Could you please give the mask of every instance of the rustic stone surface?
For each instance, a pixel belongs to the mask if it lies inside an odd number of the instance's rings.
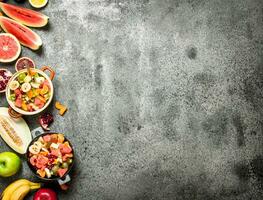
[[[135,0],[131,1],[117,0],[54,0],[42,12],[50,16],[50,22],[47,28],[35,30],[43,37],[43,47],[37,54],[23,47],[23,56],[32,57],[38,66],[49,65],[55,69],[57,74],[54,83],[56,90],[55,98],[68,106],[69,110],[65,117],[60,117],[52,106],[49,110],[56,116],[52,129],[66,134],[73,144],[77,155],[71,188],[67,193],[60,193],[59,199],[82,200],[192,200],[215,199],[235,200],[262,199],[263,153],[262,149],[263,79],[263,63],[262,59],[263,41],[263,0]],[[0,180],[0,191],[9,183],[19,177],[29,178],[33,176],[24,162],[23,169],[16,177]],[[31,129],[37,128],[36,117],[26,117]],[[1,151],[10,150],[0,139]],[[4,95],[1,99],[1,106],[7,106]],[[14,71],[14,67],[8,64],[7,68]]]

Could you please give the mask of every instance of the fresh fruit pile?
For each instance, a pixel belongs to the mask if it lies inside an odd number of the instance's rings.
[[[42,45],[42,41],[39,35],[27,27],[42,27],[47,25],[49,18],[42,13],[10,4],[4,3],[0,0],[0,32],[4,31],[7,33],[0,33],[0,62],[5,63],[13,62],[17,60],[15,66],[17,72],[12,78],[12,73],[5,69],[0,69],[0,93],[5,91],[8,87],[7,96],[8,102],[11,106],[7,108],[0,107],[0,135],[7,145],[20,154],[27,154],[28,164],[34,174],[48,182],[58,181],[62,190],[67,190],[70,179],[67,175],[73,164],[73,150],[69,142],[65,138],[63,134],[45,134],[32,141],[32,136],[28,126],[22,117],[23,111],[31,112],[32,115],[43,110],[51,100],[53,93],[53,86],[51,82],[55,73],[49,68],[50,80],[40,73],[36,68],[34,61],[27,57],[18,58],[21,53],[21,45],[37,51]],[[20,179],[8,185],[0,197],[1,200],[23,200],[31,190],[39,189],[34,196],[33,200],[57,200],[56,192],[47,188],[38,189],[43,185],[31,182],[25,179]],[[12,176],[18,172],[21,166],[21,160],[17,155],[11,152],[4,152],[0,154],[0,176],[5,177]],[[52,114],[45,113],[38,117],[38,121],[44,130],[50,130],[49,126],[54,120]],[[29,0],[30,5],[36,8],[43,8],[48,2],[48,0]],[[56,101],[55,107],[61,116],[65,114],[67,110],[66,106]],[[25,0],[14,0],[19,3],[25,2]],[[44,69],[42,68],[43,71],[48,70],[48,66]]]
[[[17,76],[17,78],[9,83],[9,87],[11,91],[9,98],[12,102],[13,101],[15,106],[25,111],[31,112],[36,111],[44,107],[46,103],[49,99],[51,95],[50,92],[50,86],[48,80],[33,69],[32,68],[28,68],[27,72],[21,73]]]
[[[36,169],[36,173],[41,177],[45,178],[58,177],[63,177],[66,173],[71,165],[73,161],[73,155],[72,148],[69,143],[65,138],[63,134],[48,134],[38,138],[38,140],[32,144],[29,148],[30,155],[29,156],[29,161],[34,168]]]
[[[2,16],[2,13],[0,13],[0,25],[3,30],[10,35],[4,35],[4,34],[0,36],[0,62],[12,62],[18,58],[21,52],[21,48],[19,42],[24,46],[36,51],[38,49],[42,46],[42,41],[39,35],[27,27],[36,27],[38,28],[47,25],[49,18],[45,15],[39,12],[30,9],[24,8],[10,4],[0,2],[0,8],[6,16]],[[39,7],[46,5],[47,1],[43,2],[39,0],[35,0],[30,2],[30,3]]]
[[[0,69],[0,93],[5,92],[7,85],[8,82],[12,75],[13,74],[9,71],[5,69]]]

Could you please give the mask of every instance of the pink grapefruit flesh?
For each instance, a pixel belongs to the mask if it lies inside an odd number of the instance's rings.
[[[7,63],[12,62],[18,58],[21,52],[21,47],[19,41],[12,35],[8,33],[4,33],[0,34],[0,62],[5,63]]]

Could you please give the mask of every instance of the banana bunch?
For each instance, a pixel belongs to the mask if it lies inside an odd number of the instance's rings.
[[[5,189],[1,195],[1,200],[23,200],[26,195],[32,190],[38,189],[42,186],[41,185],[40,183],[34,183],[29,181],[25,179],[20,179],[12,183]]]

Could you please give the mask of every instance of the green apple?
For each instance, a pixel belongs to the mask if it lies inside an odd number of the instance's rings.
[[[20,167],[21,163],[20,159],[15,153],[9,152],[2,152],[4,153],[0,153],[0,176],[4,177],[8,177],[13,175],[16,174]]]

